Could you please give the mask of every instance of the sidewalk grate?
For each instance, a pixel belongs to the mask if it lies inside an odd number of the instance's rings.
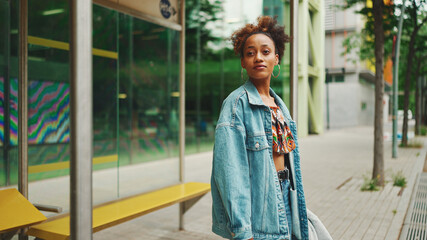
[[[413,207],[408,214],[411,214],[410,220],[406,237],[407,240],[427,240],[427,173],[425,172],[420,174],[419,182],[417,190],[414,200]]]

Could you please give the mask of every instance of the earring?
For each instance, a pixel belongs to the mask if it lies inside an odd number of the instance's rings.
[[[275,79],[276,78],[279,76],[280,72],[280,66],[278,63],[277,67],[278,65],[279,71],[278,73],[275,77],[274,72],[274,68],[272,74],[272,75]]]

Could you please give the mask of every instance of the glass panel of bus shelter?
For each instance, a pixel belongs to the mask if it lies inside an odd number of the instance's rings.
[[[280,96],[288,107],[289,109],[290,91],[290,44],[286,42],[285,47],[285,51],[280,64],[280,73],[277,78],[271,77],[271,86],[274,91]],[[276,17],[280,25],[285,26],[285,33],[289,35],[290,33],[290,5],[289,1],[275,0],[263,0],[263,15],[267,15],[272,17]],[[279,71],[277,66],[274,71],[275,76]]]
[[[31,202],[61,207],[67,212],[69,208],[69,140],[70,136],[69,115],[70,100],[69,91],[69,50],[65,47],[68,42],[68,3],[64,1],[55,1],[51,0],[42,5],[32,1],[28,2],[28,146],[29,198]],[[54,214],[46,212],[45,215],[50,216]]]
[[[29,106],[29,141],[29,197],[32,202],[62,207],[65,212],[69,210],[70,113],[69,47],[68,43],[69,17],[68,2],[52,0],[43,5],[33,2],[29,2],[29,25],[28,72],[29,86],[28,90]],[[93,192],[94,204],[117,198],[117,118],[117,40],[116,13],[104,8],[93,6],[93,47],[93,140]]]
[[[5,1],[1,1],[0,6],[0,93],[0,178],[0,188],[5,187],[17,187],[18,179],[18,154],[16,142],[17,142],[17,104],[16,93],[12,93],[17,89],[17,82],[11,79],[16,79],[18,75],[18,10],[16,2]],[[9,101],[9,105],[4,103]]]
[[[120,13],[119,45],[120,69],[119,113],[120,117],[119,186],[120,197],[156,189],[169,185],[179,182],[178,138],[179,120],[179,32]]]
[[[118,198],[118,123],[118,85],[119,81],[118,66],[119,62],[118,55],[118,44],[119,12],[103,7],[97,5],[93,5],[93,141],[93,194],[94,204],[96,204]]]
[[[186,93],[186,154],[192,154],[197,152],[212,151],[214,135],[214,123],[217,120],[222,100],[221,94],[224,90],[224,86],[225,82],[232,83],[238,83],[238,78],[229,78],[224,72],[224,68],[231,68],[238,72],[240,64],[236,57],[236,64],[228,63],[224,64],[225,56],[223,39],[229,37],[223,35],[225,26],[222,20],[224,18],[223,5],[221,1],[210,1],[188,0],[186,3]]]

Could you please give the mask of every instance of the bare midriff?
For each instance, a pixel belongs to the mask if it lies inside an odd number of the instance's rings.
[[[286,169],[285,168],[285,165],[284,154],[280,154],[275,152],[273,152],[273,158],[275,166],[277,171],[282,170]]]

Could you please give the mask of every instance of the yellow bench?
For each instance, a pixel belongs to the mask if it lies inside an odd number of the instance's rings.
[[[0,239],[6,239],[10,236],[6,236],[8,235],[13,236],[16,230],[27,227],[31,225],[39,223],[46,220],[46,217],[38,210],[15,188],[0,190]]]
[[[154,191],[118,200],[93,208],[93,233],[101,230],[124,222],[154,211],[178,203],[184,203],[185,211],[204,195],[210,191],[210,185],[206,183],[189,182],[189,183],[180,184]],[[69,239],[70,234],[69,223],[69,214],[61,217],[32,226],[27,233],[28,235],[43,239],[54,240],[58,240]]]

